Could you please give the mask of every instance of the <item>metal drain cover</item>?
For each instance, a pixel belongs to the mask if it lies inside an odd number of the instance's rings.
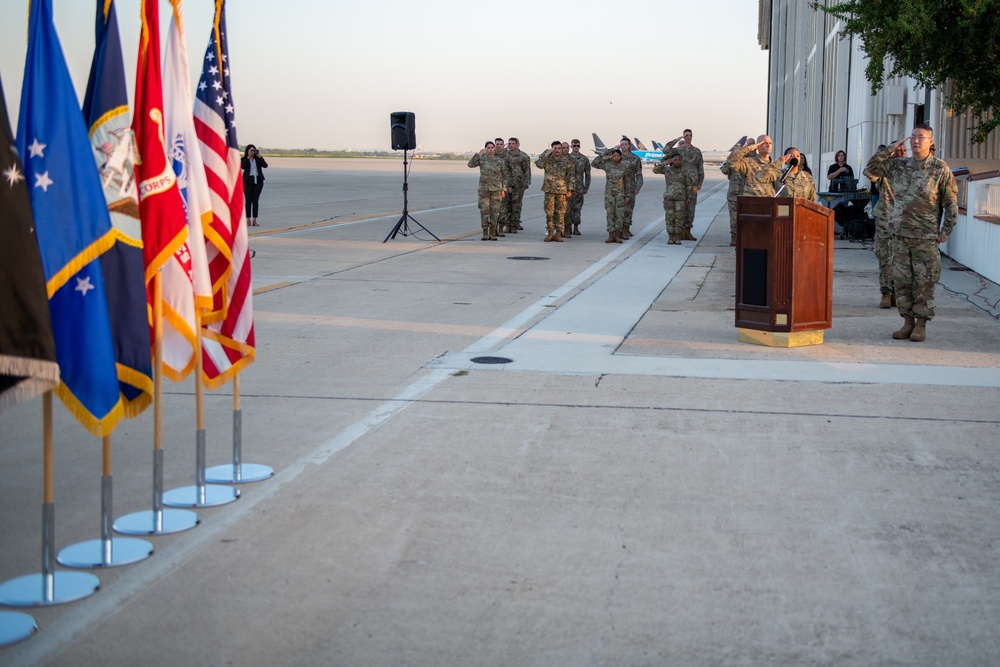
[[[550,259],[549,257],[527,256],[512,256],[507,258],[511,260],[530,261],[541,261]]]
[[[480,357],[471,358],[472,363],[483,364],[503,364],[510,363],[514,360],[505,357],[491,356],[484,356]]]

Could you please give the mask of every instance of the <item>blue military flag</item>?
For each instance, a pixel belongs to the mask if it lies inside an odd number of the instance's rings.
[[[51,0],[33,0],[30,8],[27,51],[16,142],[29,189],[44,272],[61,379],[56,392],[65,405],[89,431],[98,436],[109,435],[123,416],[102,273],[99,258],[114,242],[110,218],[82,116],[52,20]]]
[[[100,257],[116,359],[120,391],[126,416],[135,417],[152,402],[153,380],[137,188],[135,177],[135,144],[130,122],[125,73],[115,8],[113,0],[96,0],[96,45],[83,110],[114,232],[114,245]]]

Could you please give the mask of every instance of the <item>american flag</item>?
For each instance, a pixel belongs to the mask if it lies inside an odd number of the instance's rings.
[[[215,21],[203,62],[202,73],[197,87],[194,112],[195,126],[211,191],[213,219],[205,234],[208,245],[208,260],[213,289],[213,309],[203,320],[207,323],[202,338],[204,381],[211,390],[220,387],[253,361],[255,341],[253,324],[251,271],[247,230],[243,224],[243,186],[232,93],[226,33],[224,0],[216,0]]]

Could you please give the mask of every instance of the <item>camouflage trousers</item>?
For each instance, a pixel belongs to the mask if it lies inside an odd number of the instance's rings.
[[[892,235],[888,228],[888,220],[877,219],[874,237],[874,250],[879,264],[879,285],[881,294],[889,294],[894,292],[892,274]]]
[[[564,232],[564,221],[567,205],[567,195],[564,193],[550,193],[546,192],[544,195],[544,202],[543,206],[546,218],[546,226],[548,231],[556,230]]]
[[[607,232],[620,231],[624,223],[624,217],[625,199],[623,193],[613,194],[606,193],[604,199],[604,204],[607,216]]]
[[[697,191],[692,190],[688,195],[686,205],[685,221],[684,228],[688,230],[692,229],[695,216],[695,211],[697,203]]]
[[[481,221],[482,227],[485,231],[491,227],[495,228],[498,222],[501,200],[501,193],[498,191],[488,191],[480,190],[478,204],[481,215]]]
[[[736,198],[727,198],[730,221],[730,231],[731,237],[735,237],[737,230],[737,202]]]
[[[635,206],[636,195],[634,193],[630,194],[627,194],[624,206],[624,227],[631,227],[633,220],[633,213]]]
[[[498,216],[498,223],[503,229],[503,226],[509,224],[511,214],[510,205],[510,197],[508,193],[504,192],[500,202]]]
[[[934,290],[940,276],[941,268],[940,251],[936,240],[926,240],[892,235],[892,276],[896,293],[897,305],[900,315],[931,320],[934,315]]]
[[[567,224],[578,225],[581,223],[582,208],[584,203],[584,195],[578,192],[571,197],[567,197]]]
[[[683,234],[686,229],[690,229],[687,225],[687,202],[684,200],[672,200],[664,199],[663,204],[665,215],[665,223],[666,229],[670,235]]]
[[[508,192],[504,198],[507,215],[507,221],[510,223],[521,223],[522,206],[524,194],[524,189],[518,187],[514,187],[512,192]]]

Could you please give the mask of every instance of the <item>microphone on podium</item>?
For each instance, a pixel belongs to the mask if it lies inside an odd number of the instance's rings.
[[[779,181],[780,186],[772,197],[777,197],[784,190],[785,184],[785,180],[790,172],[795,167],[799,164],[798,158],[792,157],[787,164],[787,169],[784,170],[784,172]]]

